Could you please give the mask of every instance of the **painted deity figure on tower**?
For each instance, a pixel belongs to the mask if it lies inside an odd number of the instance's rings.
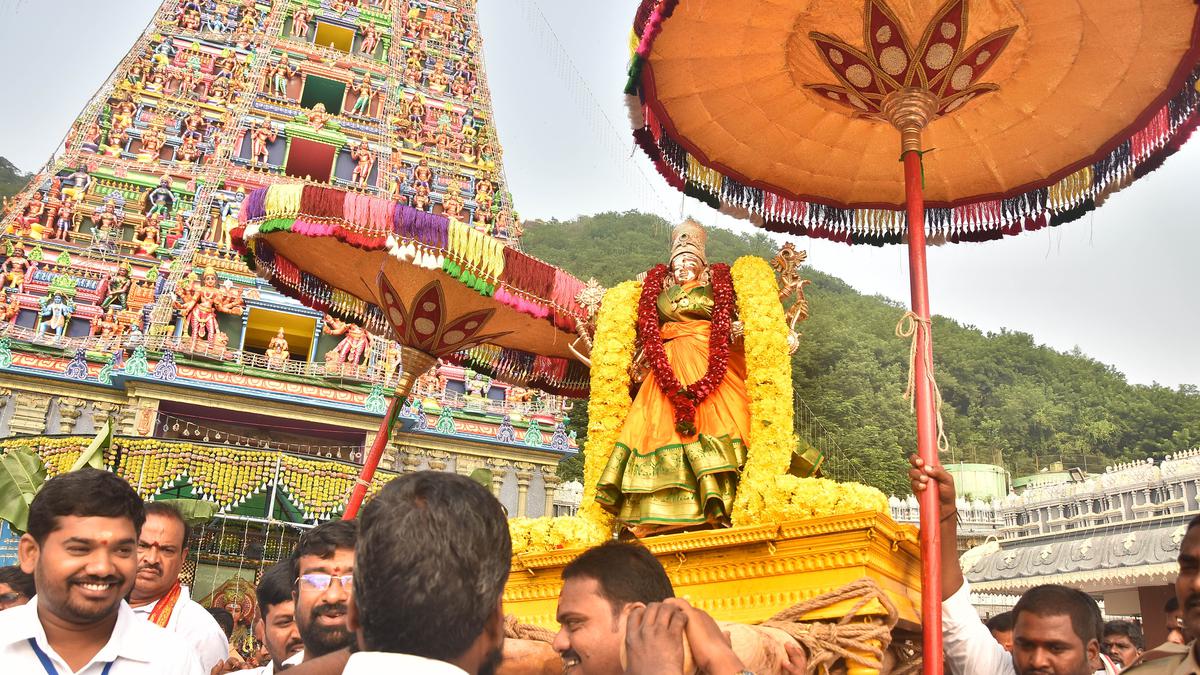
[[[745,464],[750,419],[744,353],[733,328],[736,304],[728,265],[708,265],[705,250],[706,233],[697,222],[689,220],[674,229],[668,266],[658,266],[649,271],[643,285],[638,321],[639,360],[649,367],[597,486],[597,501],[639,536],[681,527],[728,526],[740,468]]]
[[[336,366],[345,364],[354,367],[361,365],[363,358],[370,346],[370,338],[368,333],[359,325],[342,321],[326,314],[325,320],[326,326],[325,333],[332,335],[345,335],[334,349],[326,353],[325,358],[327,366],[332,365]]]
[[[0,267],[0,272],[3,276],[4,291],[14,290],[18,292],[22,291],[27,274],[32,265],[22,244],[17,243]]]
[[[52,331],[56,340],[63,338],[75,309],[74,302],[63,293],[55,291],[43,298],[39,304],[39,321],[36,334],[39,338],[48,331]]]
[[[312,19],[312,14],[306,3],[301,3],[293,13],[290,31],[291,36],[297,38],[306,39],[310,30],[309,23]]]
[[[365,187],[367,185],[375,160],[375,155],[370,150],[365,141],[361,141],[351,152],[351,157],[356,163],[355,167],[352,174],[351,182],[357,185]]]
[[[252,127],[250,132],[251,142],[251,161],[258,164],[267,164],[269,159],[269,151],[268,144],[277,141],[277,133],[270,123],[264,119],[258,122]]]
[[[267,360],[268,367],[277,369],[282,368],[283,365],[290,356],[289,345],[286,339],[283,327],[279,327],[277,333],[271,340],[265,353]]]

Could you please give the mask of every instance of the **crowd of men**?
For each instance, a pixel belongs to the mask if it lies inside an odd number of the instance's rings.
[[[451,473],[421,472],[404,475],[385,486],[354,522],[332,520],[305,533],[290,557],[264,570],[257,588],[258,609],[253,632],[262,646],[261,663],[247,662],[229,648],[233,617],[201,608],[178,581],[190,530],[178,511],[161,503],[144,503],[124,480],[108,472],[84,468],[49,480],[31,503],[28,529],[18,544],[19,567],[0,569],[0,659],[7,673],[99,675],[265,673],[287,670],[292,675],[391,673],[478,675],[562,672],[577,675],[705,673],[735,675],[760,662],[734,651],[725,627],[676,596],[664,568],[647,549],[635,543],[611,542],[584,552],[564,569],[553,644],[554,664],[544,661],[540,652],[523,653],[517,640],[507,640],[502,596],[512,560],[505,511],[491,493],[474,481]],[[1038,586],[1023,595],[1012,611],[983,623],[973,607],[955,556],[955,497],[951,476],[913,460],[913,491],[937,489],[942,507],[944,657],[954,674],[1078,675],[1125,670],[1132,675],[1200,675],[1194,636],[1200,633],[1200,516],[1189,523],[1179,558],[1177,641],[1146,651],[1139,625],[1124,620],[1104,623],[1097,603],[1084,592],[1060,586]],[[804,649],[789,643],[772,671],[791,674],[811,672]]]

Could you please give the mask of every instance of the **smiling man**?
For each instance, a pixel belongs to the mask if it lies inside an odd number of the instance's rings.
[[[146,520],[138,539],[137,548],[138,567],[133,589],[129,596],[129,603],[137,615],[180,636],[191,646],[206,672],[229,657],[228,639],[215,619],[204,607],[191,599],[189,591],[179,580],[179,572],[187,556],[190,528],[178,510],[168,504],[157,502],[145,503]]]
[[[73,673],[77,675],[204,675],[191,648],[178,636],[137,618],[123,598],[131,591],[136,573],[138,534],[146,518],[142,501],[123,479],[104,471],[86,468],[49,479],[31,503],[27,530],[17,546],[21,568],[35,576],[36,594],[30,603],[0,612],[0,661],[6,673]]]

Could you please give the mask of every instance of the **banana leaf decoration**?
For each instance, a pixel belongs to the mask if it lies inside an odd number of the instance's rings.
[[[28,526],[29,507],[35,495],[47,479],[47,471],[41,459],[35,452],[24,449],[15,449],[0,457],[0,518],[8,522],[14,531],[24,532]]]
[[[188,525],[193,526],[201,525],[211,521],[218,510],[218,506],[214,503],[198,499],[156,499],[155,502],[168,504],[178,510]]]

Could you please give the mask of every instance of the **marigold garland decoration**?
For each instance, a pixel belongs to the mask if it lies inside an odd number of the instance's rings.
[[[154,439],[118,439],[105,454],[106,467],[129,482],[143,498],[150,498],[166,489],[188,485],[196,497],[216,504],[221,511],[232,511],[269,488],[279,462],[279,491],[309,519],[327,520],[341,512],[358,473],[355,466],[326,460],[288,455],[272,450],[261,450]],[[65,473],[91,441],[92,437],[24,437],[4,440],[0,445],[0,453],[21,447],[36,452],[46,466],[48,478]],[[368,492],[371,497],[396,474],[379,470]],[[118,466],[112,466],[119,456]]]
[[[671,401],[674,413],[676,431],[685,438],[696,435],[695,418],[697,406],[707,398],[722,382],[727,371],[734,297],[728,264],[715,264],[710,267],[714,300],[709,341],[708,365],[705,374],[697,381],[685,387],[677,378],[665,352],[658,315],[657,301],[669,271],[665,265],[660,264],[648,271],[642,290],[638,307],[638,331],[647,361],[659,385]]]
[[[788,330],[774,272],[766,261],[758,257],[746,256],[736,260],[731,272],[739,316],[744,326],[744,344],[747,374],[746,384],[750,411],[750,424],[747,461],[740,478],[731,518],[735,526],[770,522],[765,513],[765,495],[779,477],[787,473],[797,440],[793,432],[793,405],[792,366],[787,344]]]
[[[607,530],[611,528],[612,518],[595,500],[596,486],[610,454],[614,448],[631,406],[629,369],[632,363],[635,349],[638,302],[641,291],[641,282],[627,281],[612,288],[606,293],[597,318],[597,326],[592,353],[588,432],[585,448],[584,489],[580,511],[581,517]]]

